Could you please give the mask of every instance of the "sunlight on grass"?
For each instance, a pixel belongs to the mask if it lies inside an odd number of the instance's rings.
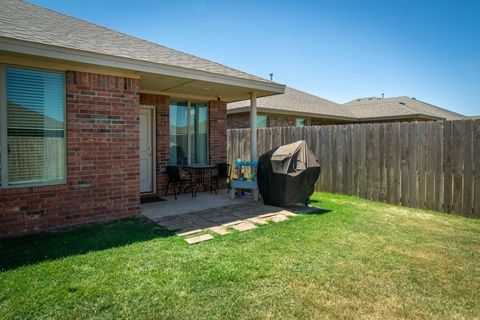
[[[278,224],[272,223],[245,233],[235,232],[195,246],[189,246],[181,239],[142,219],[131,219],[110,224],[89,226],[56,233],[0,242],[1,265],[4,270],[0,275],[0,315],[5,318],[151,318],[174,319],[182,318],[209,319],[254,319],[383,318],[475,318],[480,312],[480,221],[427,211],[397,207],[356,198],[322,193],[314,195],[312,204],[326,209],[326,213],[300,216]]]

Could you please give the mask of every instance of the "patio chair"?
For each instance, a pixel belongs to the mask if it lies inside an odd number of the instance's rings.
[[[216,195],[219,188],[219,180],[222,179],[228,180],[228,182],[231,176],[232,167],[230,164],[226,163],[219,163],[221,164],[217,164],[217,172],[216,174],[211,176],[211,189],[212,191],[214,181],[216,187],[214,190]],[[229,182],[228,184],[227,191],[227,193],[229,193],[231,188]]]
[[[192,197],[196,197],[195,185],[192,173],[187,170],[188,169],[182,168],[182,169],[186,174],[188,178],[183,178],[180,172],[181,168],[177,166],[166,166],[166,172],[168,176],[168,181],[165,195],[167,197],[170,184],[174,185],[173,186],[174,196],[175,200],[177,200],[177,195],[180,194],[183,185],[186,184],[184,192],[190,187],[192,193]],[[176,190],[178,186],[178,191]]]

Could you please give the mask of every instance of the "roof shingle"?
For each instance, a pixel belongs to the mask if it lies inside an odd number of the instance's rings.
[[[131,36],[91,23],[25,2],[17,0],[0,0],[0,37],[10,38],[49,45],[125,58],[202,71],[222,75],[263,82],[270,82],[270,81],[223,65],[144,40]]]
[[[399,97],[385,98],[384,99],[375,97],[359,98],[344,104],[349,111],[357,117],[362,118],[387,117],[417,115],[425,115],[450,120],[458,120],[467,118],[466,116],[427,103],[416,99],[404,96]]]
[[[348,118],[354,119],[355,115],[342,105],[336,103],[287,86],[284,94],[277,95],[259,98],[257,101],[257,108],[297,113],[302,113],[320,116]],[[227,109],[232,111],[250,106],[250,100],[245,100],[243,101],[229,103]]]

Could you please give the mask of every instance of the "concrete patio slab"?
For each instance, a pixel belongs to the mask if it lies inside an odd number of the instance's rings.
[[[165,201],[148,203],[141,205],[141,214],[152,220],[156,218],[185,214],[191,212],[197,212],[210,209],[228,207],[233,209],[233,210],[241,204],[251,205],[252,199],[249,197],[238,197],[232,200],[228,195],[226,190],[219,190],[217,195],[209,192],[198,192],[196,197],[192,199],[191,194],[179,194],[176,201],[173,196],[162,197],[167,200]],[[257,202],[258,204],[262,202]]]
[[[246,198],[238,198],[231,200],[228,196],[226,191],[220,191],[218,195],[207,192],[198,193],[197,198],[193,198],[189,195],[180,195],[176,201],[171,197],[167,197],[167,201],[146,204],[142,205],[141,210],[142,214],[156,223],[170,230],[175,231],[178,236],[188,237],[184,239],[189,243],[193,244],[213,239],[212,235],[208,234],[198,234],[205,231],[223,235],[230,233],[230,228],[242,232],[254,229],[258,226],[267,224],[271,221],[276,222],[281,222],[286,220],[290,217],[297,216],[294,212],[282,208],[266,205],[259,201],[253,201],[250,197]]]

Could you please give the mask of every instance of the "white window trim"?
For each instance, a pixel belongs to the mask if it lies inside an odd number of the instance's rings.
[[[8,187],[8,156],[7,133],[7,123],[6,119],[7,111],[6,81],[6,67],[0,64],[0,128],[0,142],[1,152],[0,156],[1,170],[1,182],[0,187],[4,188]]]
[[[9,188],[35,187],[39,186],[60,185],[67,183],[67,164],[68,160],[67,155],[67,122],[66,99],[66,77],[65,73],[54,70],[50,70],[30,67],[0,64],[0,146],[2,147],[2,151],[0,155],[0,162],[2,166],[0,188],[4,189]],[[28,69],[31,70],[37,70],[45,72],[52,72],[64,74],[64,97],[63,101],[64,121],[64,155],[65,159],[64,164],[64,178],[60,180],[52,182],[48,182],[27,184],[8,185],[8,142],[7,119],[7,86],[6,69],[7,67]]]
[[[206,154],[207,158],[206,161],[206,165],[210,164],[209,142],[210,130],[210,102],[208,101],[184,99],[184,101],[187,101],[187,147],[188,149],[187,164],[191,166],[191,143],[190,139],[191,127],[190,123],[191,111],[191,102],[205,102],[207,107],[207,133]],[[183,100],[183,98],[179,97],[174,97],[179,100]],[[170,154],[169,157],[169,164],[178,165],[170,163]],[[170,113],[169,115],[169,127],[170,125]],[[169,103],[169,113],[170,111],[170,101]],[[169,148],[170,151],[170,145]]]

